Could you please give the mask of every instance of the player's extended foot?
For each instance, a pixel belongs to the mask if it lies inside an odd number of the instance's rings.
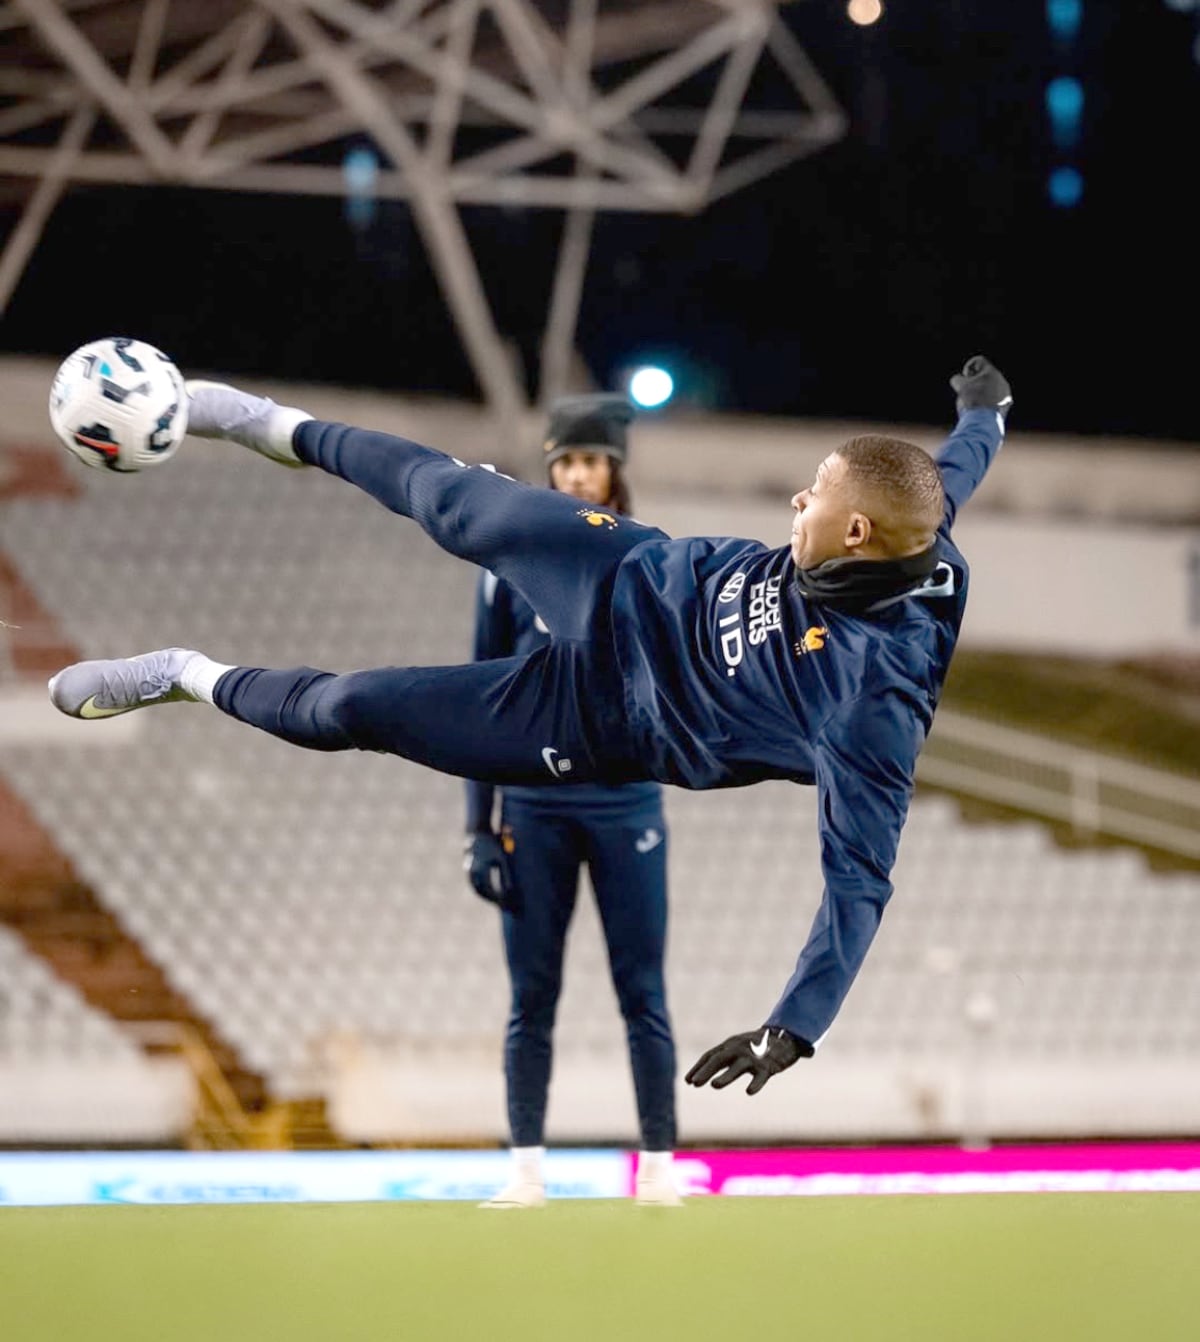
[[[668,1172],[647,1177],[638,1176],[635,1185],[635,1202],[641,1206],[672,1207],[683,1207],[684,1201]]]
[[[511,1182],[492,1197],[478,1205],[485,1209],[516,1210],[543,1207],[546,1201],[544,1186],[541,1182],[526,1180]]]
[[[50,698],[55,707],[68,716],[87,720],[108,718],[151,704],[192,699],[180,686],[179,678],[188,660],[196,655],[191,649],[169,648],[123,659],[85,661],[68,666],[51,678],[48,684]]]
[[[200,437],[232,440],[278,462],[295,467],[304,466],[294,451],[292,439],[296,426],[314,416],[296,408],[281,406],[271,399],[244,392],[227,384],[192,379],[185,384],[189,397],[188,433]]]

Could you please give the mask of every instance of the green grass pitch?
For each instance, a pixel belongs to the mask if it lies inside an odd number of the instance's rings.
[[[644,1209],[623,1201],[561,1201],[535,1212],[489,1212],[464,1203],[0,1209],[0,1292],[4,1337],[17,1342],[414,1342],[430,1338],[539,1342],[704,1339],[966,1342],[1192,1342],[1200,1336],[1200,1195],[1151,1193],[693,1200],[681,1210]]]

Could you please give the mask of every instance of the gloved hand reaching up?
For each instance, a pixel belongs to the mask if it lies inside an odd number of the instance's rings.
[[[950,377],[950,384],[956,395],[956,410],[959,415],[970,409],[981,408],[993,409],[1004,419],[1013,401],[1011,388],[1006,378],[985,356],[977,355],[967,360],[961,372]]]

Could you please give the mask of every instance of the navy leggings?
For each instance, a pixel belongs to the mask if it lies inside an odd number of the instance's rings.
[[[317,750],[359,749],[396,754],[449,774],[500,784],[598,781],[616,783],[648,779],[628,733],[611,637],[610,598],[616,567],[636,545],[665,533],[558,493],[510,479],[484,466],[467,466],[442,452],[388,434],[320,421],[305,421],[297,429],[293,441],[300,459],[358,486],[390,510],[415,520],[442,548],[509,581],[537,611],[552,634],[552,643],[525,657],[489,660],[449,667],[388,667],[336,675],[305,666],[283,671],[238,667],[222,676],[213,695],[217,706],[232,716],[294,744]]]
[[[521,912],[503,914],[503,933],[512,993],[505,1045],[505,1071],[509,1122],[513,1146],[542,1146],[552,1061],[552,1035],[562,983],[566,938],[576,902],[581,866],[588,868],[606,941],[612,980],[625,1023],[643,1150],[673,1150],[676,1136],[674,1085],[676,1057],[666,999],[664,968],[667,917],[667,832],[660,800],[624,805],[554,807],[546,803],[529,804],[506,795],[501,819],[513,846],[510,856],[515,884],[522,895]]]

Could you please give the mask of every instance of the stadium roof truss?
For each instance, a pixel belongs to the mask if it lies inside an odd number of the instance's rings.
[[[691,213],[842,138],[847,118],[828,87],[770,0],[8,0],[0,5],[0,166],[17,219],[0,252],[0,311],[6,306],[57,202],[73,184],[156,185],[407,201],[481,387],[502,422],[514,424],[525,398],[492,316],[459,207],[482,205],[560,210],[564,218],[545,330],[539,386],[542,401],[564,389],[595,218],[602,210]]]

